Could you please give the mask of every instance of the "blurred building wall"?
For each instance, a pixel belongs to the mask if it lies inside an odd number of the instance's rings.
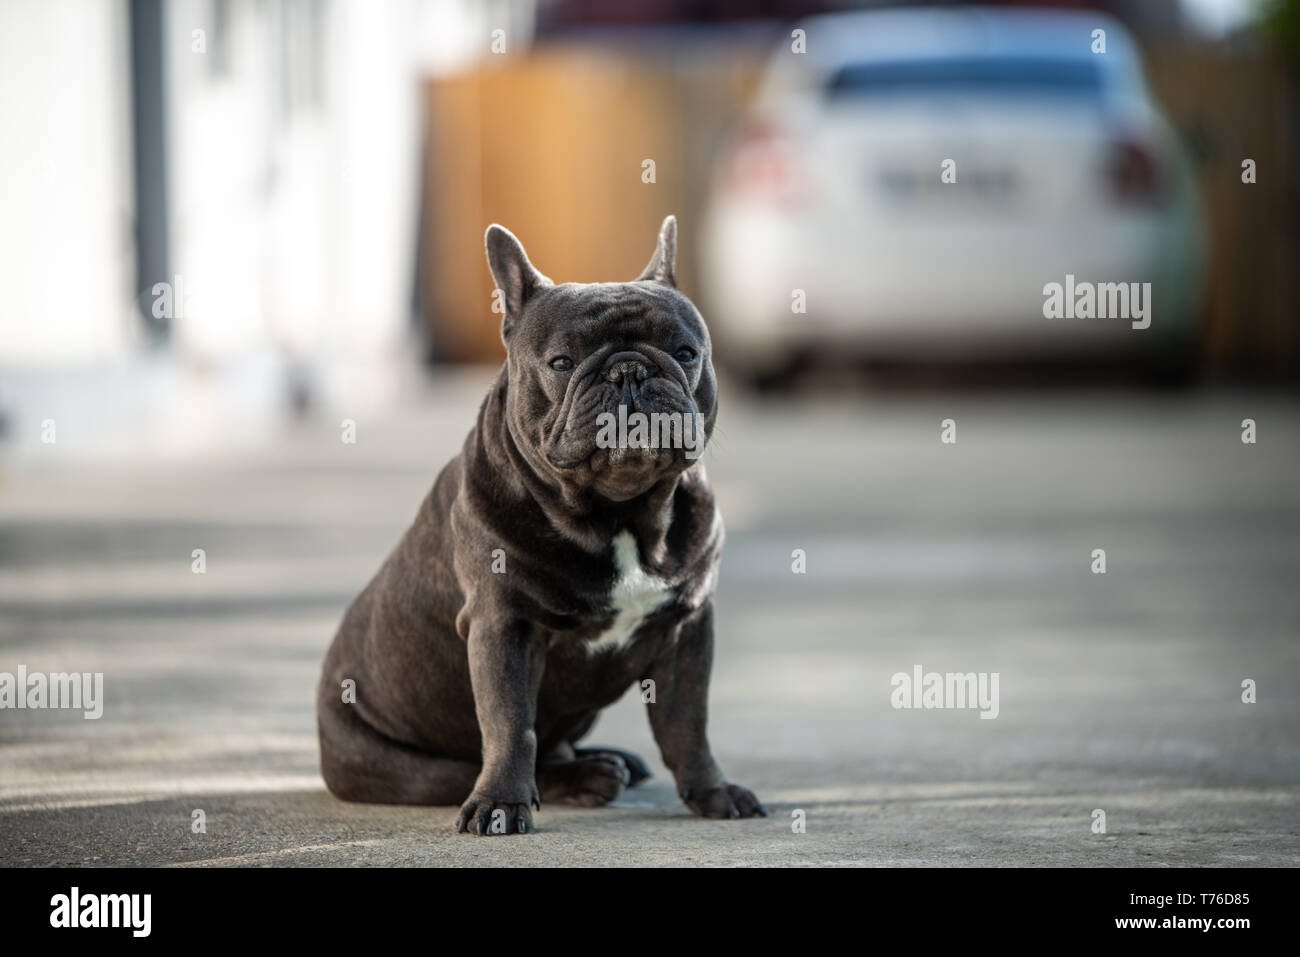
[[[172,259],[191,299],[186,317],[175,324],[177,347],[211,361],[270,347],[310,362],[378,354],[399,341],[409,310],[418,189],[419,121],[414,78],[424,67],[412,28],[424,4],[396,3],[392,15],[373,16],[373,5],[355,0],[277,4],[180,0],[168,5],[170,153],[174,179],[171,214]],[[195,30],[206,30],[207,51],[192,49]]]
[[[492,29],[504,29],[519,49],[531,42],[535,0],[392,0],[169,0],[148,8],[163,21],[155,49],[132,49],[127,0],[13,0],[0,5],[0,366],[0,455],[11,461],[221,449],[268,440],[303,407],[355,418],[383,406],[398,387],[393,366],[419,354],[413,334],[423,146],[422,81],[487,56]],[[160,57],[163,107],[163,153],[166,223],[143,223],[166,239],[166,275],[136,275],[131,79],[133,55]],[[173,299],[162,337],[150,336],[142,314],[164,306],[154,286],[168,286]],[[41,422],[58,422],[58,443],[41,443]]]
[[[11,0],[0,5],[0,362],[33,368],[111,360],[126,353],[136,336],[131,287],[135,253],[131,241],[133,195],[130,170],[130,110],[126,61],[126,5],[75,0]],[[0,403],[6,390],[0,375]]]

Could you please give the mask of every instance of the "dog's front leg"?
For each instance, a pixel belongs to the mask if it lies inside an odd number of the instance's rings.
[[[470,796],[461,807],[456,826],[459,832],[471,831],[479,835],[492,834],[525,833],[533,828],[532,807],[541,808],[535,778],[537,739],[534,726],[536,702],[545,662],[545,642],[528,625],[511,623],[500,627],[487,623],[470,625],[467,641],[470,678],[483,745],[483,766]]]
[[[707,700],[713,653],[713,616],[711,600],[680,626],[677,642],[652,667],[650,674],[655,683],[655,700],[647,705],[652,730],[665,764],[674,775],[679,796],[692,811],[704,817],[723,818],[766,816],[766,812],[754,794],[745,787],[727,782],[712,755],[707,735]]]

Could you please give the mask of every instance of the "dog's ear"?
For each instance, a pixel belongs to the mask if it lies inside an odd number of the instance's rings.
[[[524,305],[538,288],[554,285],[552,281],[541,273],[531,264],[521,243],[510,231],[497,224],[491,224],[485,234],[485,244],[488,263],[493,278],[504,299],[505,313],[502,332],[504,336],[522,313]]]
[[[676,287],[674,266],[676,253],[677,227],[675,216],[669,214],[663,221],[659,232],[657,246],[649,263],[635,281],[652,280]]]

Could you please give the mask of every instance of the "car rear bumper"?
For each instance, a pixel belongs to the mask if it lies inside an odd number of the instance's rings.
[[[1193,232],[1166,215],[1111,216],[1080,224],[1040,223],[964,224],[945,230],[927,226],[874,231],[864,227],[830,242],[809,224],[742,213],[720,216],[709,225],[704,258],[704,298],[723,360],[768,363],[789,352],[827,349],[881,358],[1078,358],[1127,353],[1136,355],[1186,346],[1193,340],[1201,296],[1199,253]],[[1140,318],[1045,318],[1046,284],[1067,284],[1067,274],[1079,282],[1150,283],[1150,326],[1142,330]],[[806,312],[795,311],[801,295]]]

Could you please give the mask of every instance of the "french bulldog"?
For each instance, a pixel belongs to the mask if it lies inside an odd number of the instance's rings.
[[[713,653],[713,598],[723,537],[722,522],[697,448],[598,441],[599,423],[618,411],[698,416],[706,442],[717,415],[717,390],[706,323],[675,282],[676,220],[664,219],[654,254],[643,273],[631,282],[555,284],[533,267],[516,236],[497,224],[485,231],[486,257],[504,307],[502,334],[508,355],[458,456],[446,464],[397,547],[346,612],[325,660],[316,698],[322,774],[330,792],[347,801],[460,806],[455,828],[477,834],[530,832],[543,799],[599,807],[650,774],[641,758],[617,749],[577,747],[603,710],[635,684],[642,688],[654,737],[683,802],[698,815],[715,818],[767,816],[752,791],[727,781],[712,754],[706,731],[708,690]]]

